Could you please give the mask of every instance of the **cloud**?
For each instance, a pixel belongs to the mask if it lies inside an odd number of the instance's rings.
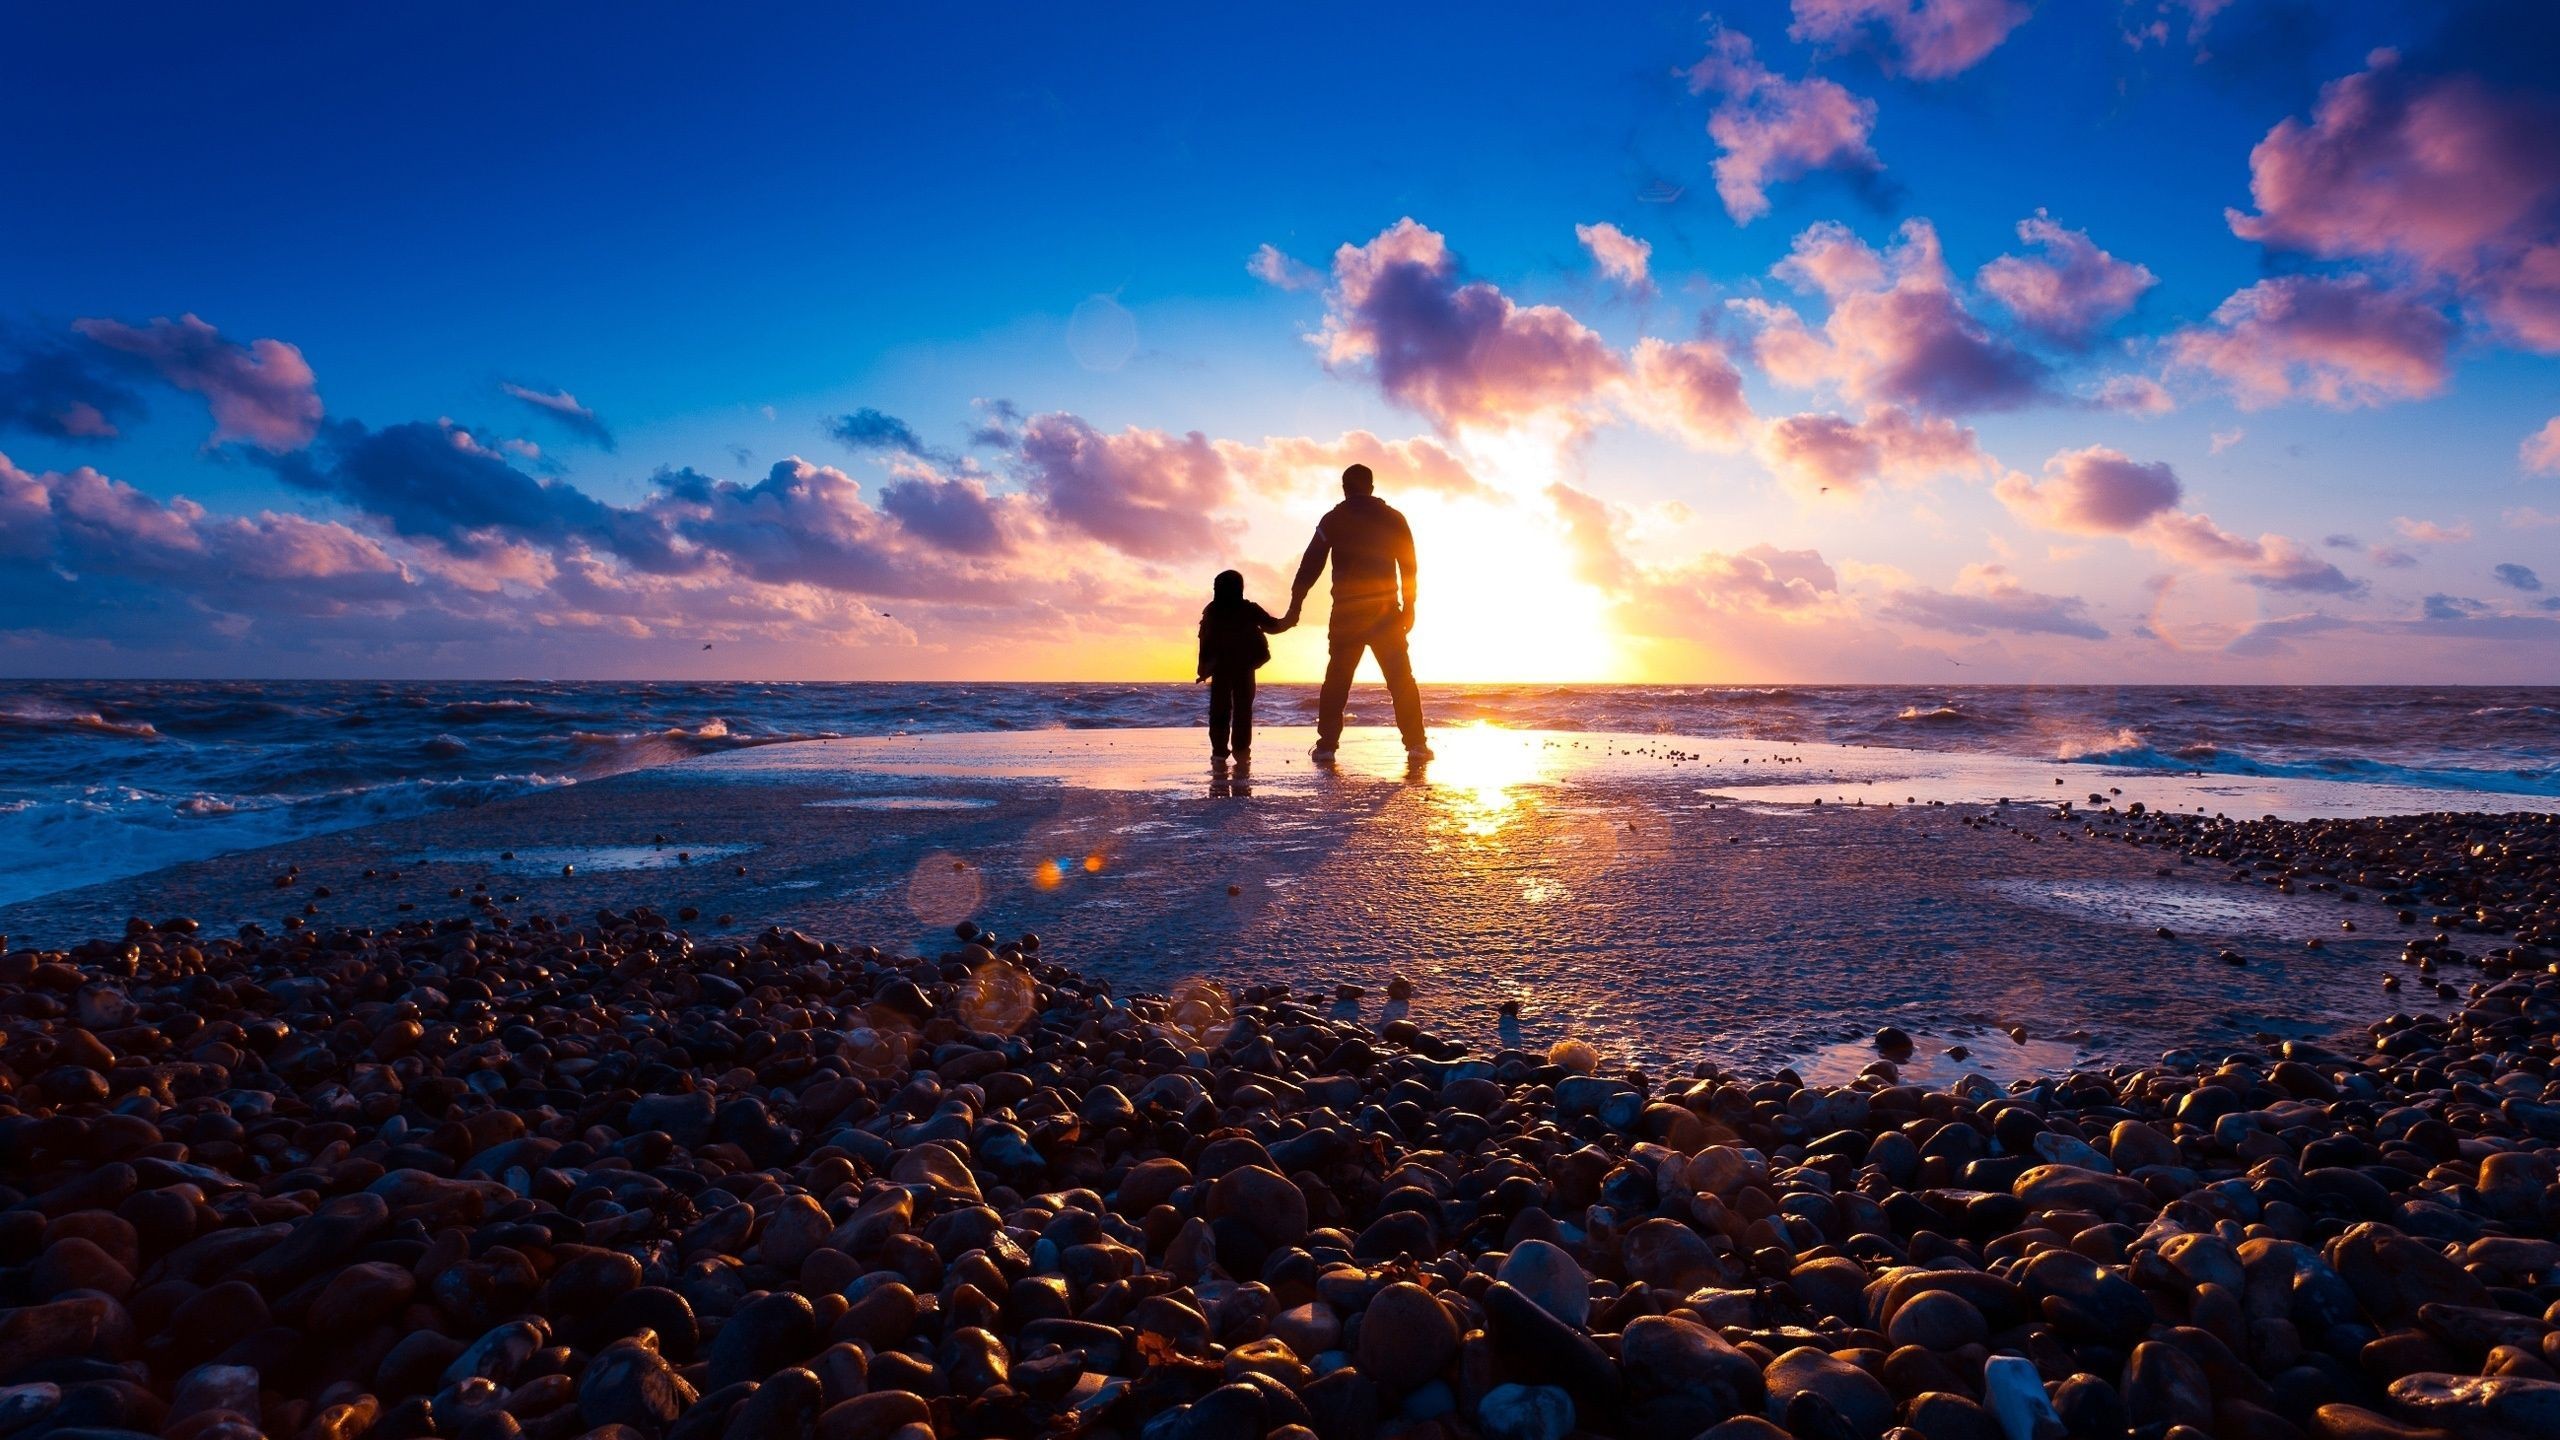
[[[2014,513],[2043,528],[2077,534],[2128,534],[2175,508],[2182,498],[2182,486],[2172,467],[2163,462],[2136,462],[2121,452],[2098,445],[2058,453],[2045,461],[2043,481],[2013,471],[1995,484],[1995,494]]]
[[[2442,594],[2431,594],[2423,598],[2420,617],[2428,621],[2457,622],[2486,614],[2490,607],[2478,599]]]
[[[2092,640],[2108,639],[2108,632],[2087,617],[2085,602],[2078,598],[2031,591],[1997,563],[1966,566],[1952,591],[1915,587],[1894,592],[1883,607],[1883,616],[1963,636],[1978,636],[1994,632],[2055,635]]]
[[[2309,124],[2289,117],[2274,127],[2251,153],[2251,190],[2257,213],[2227,212],[2234,232],[2267,245],[2326,257],[2386,260],[2420,280],[2449,283],[2497,330],[2537,351],[2560,351],[2560,150],[2550,140],[2560,129],[2560,96],[2496,87],[2475,74],[2420,74],[2388,49],[2372,52],[2365,70],[2324,86]]]
[[[2099,408],[2120,413],[2148,417],[2171,413],[2176,407],[2175,397],[2164,386],[2147,376],[2121,374],[2108,377],[2099,387],[2092,399]]]
[[[1768,426],[1761,437],[1762,458],[1783,482],[1805,494],[1834,489],[1854,494],[1879,481],[1900,485],[1917,484],[1943,474],[1978,475],[1990,466],[1970,430],[1942,417],[1924,417],[1899,407],[1872,407],[1856,422],[1837,415],[1812,413],[1784,417]]]
[[[2388,545],[2376,544],[2369,549],[2368,556],[2372,562],[2385,568],[2396,569],[2413,568],[2419,563],[2417,557],[2404,550]]]
[[[2560,417],[2555,417],[2519,444],[2519,464],[2529,473],[2540,475],[2560,475]]]
[[[906,543],[905,517],[886,517],[861,499],[859,483],[839,469],[792,457],[776,463],[753,485],[713,478],[688,470],[661,472],[649,513],[698,554],[716,555],[733,572],[767,584],[806,584],[855,594],[964,601],[970,596],[972,571],[945,562],[938,541],[922,552]],[[909,513],[927,513],[948,496],[928,494]]]
[[[312,370],[297,348],[280,340],[260,339],[241,346],[191,313],[174,321],[159,317],[140,327],[113,320],[92,318],[75,321],[74,330],[107,349],[143,360],[166,383],[207,399],[215,424],[211,442],[242,441],[275,452],[291,451],[309,443],[321,419],[322,407]]]
[[[1335,254],[1323,330],[1315,339],[1328,364],[1365,367],[1388,398],[1427,417],[1446,432],[1463,428],[1506,429],[1543,416],[1583,425],[1591,405],[1623,375],[1623,363],[1602,339],[1561,308],[1517,305],[1490,283],[1463,280],[1458,261],[1441,235],[1406,217],[1364,245],[1343,245]]]
[[[1452,496],[1477,496],[1489,493],[1461,460],[1443,445],[1424,437],[1387,442],[1364,430],[1353,430],[1330,442],[1303,437],[1271,437],[1255,445],[1225,441],[1215,442],[1218,453],[1237,475],[1241,487],[1257,494],[1296,497],[1335,494],[1341,472],[1353,463],[1369,465],[1383,494],[1420,491]]]
[[[0,430],[17,430],[57,440],[99,441],[116,437],[124,426],[142,417],[146,410],[141,396],[132,386],[127,357],[81,349],[62,342],[22,338],[0,326]]]
[[[1677,436],[1696,448],[1718,450],[1735,448],[1744,438],[1752,417],[1743,393],[1743,378],[1721,347],[1705,340],[1674,343],[1650,337],[1639,341],[1632,354],[1627,396],[1628,411],[1644,423]]]
[[[593,409],[583,405],[565,389],[544,390],[511,381],[502,381],[500,387],[503,393],[558,423],[568,430],[608,451],[616,449],[615,437]]]
[[[1636,561],[1624,551],[1625,512],[1596,496],[1561,482],[1548,486],[1576,577],[1612,599],[1618,623],[1632,634],[1664,638],[1693,638],[1720,620],[1739,615],[1769,615],[1788,620],[1840,613],[1844,609],[1836,572],[1815,549],[1787,550],[1760,543],[1737,552],[1707,551],[1678,566],[1654,567]]]
[[[2491,575],[2501,585],[2521,592],[2538,592],[2543,589],[2543,582],[2532,568],[2516,563],[2501,563],[2492,568]]]
[[[1650,243],[1626,234],[1612,223],[1575,225],[1575,236],[1592,256],[1604,275],[1633,291],[1649,292],[1652,287],[1649,269]]]
[[[948,478],[929,475],[903,476],[883,487],[880,508],[895,518],[906,531],[941,548],[962,555],[981,556],[997,554],[1009,548],[998,509],[981,482],[973,477]]]
[[[2229,430],[2219,430],[2211,432],[2209,438],[2209,454],[2219,455],[2239,444],[2246,436],[2245,428],[2235,427]]]
[[[1306,291],[1321,288],[1324,276],[1312,267],[1284,253],[1271,244],[1265,243],[1257,248],[1246,264],[1248,273],[1267,284],[1285,291]]]
[[[2095,245],[2085,232],[2065,229],[2041,210],[2017,226],[2019,239],[2042,250],[2038,257],[2001,256],[1983,266],[1976,281],[2032,330],[2060,344],[2082,347],[2114,321],[2129,313],[2158,279],[2147,267],[2119,259]]]
[[[1997,48],[2032,12],[2018,0],[1793,0],[1792,38],[1839,47],[1870,38],[1883,41],[1885,68],[1917,79],[1940,79],[1964,72]]]
[[[1808,331],[1794,310],[1760,301],[1743,302],[1742,309],[1762,325],[1754,351],[1774,380],[1803,389],[1828,384],[1855,400],[1904,403],[1940,413],[2012,408],[2037,398],[2044,390],[2045,368],[2036,358],[1996,338],[1957,300],[1934,227],[1916,218],[1901,225],[1895,247],[1880,255],[1838,223],[1824,222],[1806,229],[1773,273],[1828,300],[1831,309],[1818,336]]]
[[[2457,522],[2451,525],[2405,516],[2395,518],[2394,527],[2405,538],[2419,543],[2438,544],[2466,542],[2473,538],[2472,527],[2466,522]]]
[[[2359,594],[2367,587],[2328,562],[2320,560],[2298,541],[2275,533],[2251,539],[2223,530],[2206,514],[2170,511],[2154,518],[2134,538],[2174,558],[2200,568],[2235,572],[2261,588],[2289,592],[2346,595]]]
[[[932,453],[912,428],[903,420],[874,408],[864,407],[847,414],[830,418],[824,426],[828,436],[854,452],[864,454],[886,452],[928,459]]]
[[[1024,430],[1018,453],[1026,490],[1053,520],[1129,554],[1148,559],[1177,559],[1212,552],[1229,527],[1213,515],[1235,492],[1235,475],[1214,446],[1199,431],[1180,436],[1132,427],[1108,436],[1073,414],[1053,413],[1032,417]]]
[[[326,425],[314,453],[275,457],[270,466],[287,484],[341,501],[409,539],[437,544],[461,556],[485,557],[510,544],[554,548],[578,543],[605,550],[645,570],[672,575],[698,569],[701,561],[678,546],[655,516],[606,504],[560,478],[537,479],[520,470],[468,429],[450,422],[410,422],[373,431],[352,420]]]
[[[418,578],[372,538],[341,524],[268,511],[251,516],[216,517],[183,496],[164,503],[88,466],[57,473],[29,473],[0,454],[0,597],[40,587],[51,592],[46,628],[56,633],[90,631],[112,638],[146,604],[175,589],[185,600],[171,607],[201,630],[223,615],[325,617],[405,599],[418,589]]]
[[[1874,102],[1854,95],[1836,83],[1816,77],[1793,81],[1776,74],[1756,60],[1751,40],[1739,32],[1720,29],[1710,38],[1707,55],[1686,72],[1691,92],[1718,96],[1707,129],[1722,152],[1712,164],[1718,193],[1732,218],[1743,224],[1769,213],[1768,186],[1823,170],[1840,170],[1855,176],[1874,177],[1883,169],[1868,141],[1877,116]]]
[[[2215,310],[2211,326],[2189,328],[2169,337],[2173,364],[2207,371],[2225,382],[2242,408],[2257,409],[2299,397],[2340,409],[2430,397],[2444,388],[2452,326],[2442,313],[2414,297],[2381,288],[2362,275],[2333,278],[2295,275],[2263,280],[2230,296]]]

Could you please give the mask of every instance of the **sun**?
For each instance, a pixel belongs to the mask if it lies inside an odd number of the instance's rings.
[[[1624,658],[1606,597],[1574,576],[1553,510],[1543,497],[1496,498],[1416,496],[1404,507],[1414,527],[1421,557],[1421,590],[1411,652],[1421,680],[1462,683],[1593,682],[1621,678]]]

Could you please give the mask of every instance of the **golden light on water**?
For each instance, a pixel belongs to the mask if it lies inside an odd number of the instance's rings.
[[[1432,741],[1435,757],[1428,769],[1433,799],[1459,833],[1478,838],[1497,837],[1518,814],[1525,796],[1554,769],[1553,757],[1542,738],[1479,721],[1434,731]]]

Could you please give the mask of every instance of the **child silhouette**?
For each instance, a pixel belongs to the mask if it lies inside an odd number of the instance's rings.
[[[1210,683],[1209,722],[1213,763],[1223,764],[1231,757],[1239,769],[1250,764],[1255,671],[1271,657],[1266,635],[1288,630],[1294,622],[1274,616],[1244,595],[1244,577],[1236,570],[1221,571],[1213,580],[1213,598],[1202,612],[1199,628],[1198,680]]]

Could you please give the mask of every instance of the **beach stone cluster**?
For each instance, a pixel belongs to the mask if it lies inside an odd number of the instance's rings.
[[[2522,938],[2470,955],[2471,994],[2447,1019],[2394,1015],[2331,1047],[2300,1041],[2022,1082],[1921,1089],[1881,1058],[1853,1085],[1610,1069],[1585,1045],[1481,1055],[1401,1019],[1373,1027],[1277,988],[1120,998],[1019,938],[966,927],[942,953],[903,957],[787,931],[698,943],[647,910],[570,925],[497,916],[217,940],[180,919],[0,965],[0,1439],[378,1440],[945,1440],[1008,1436],[1740,1440],[2523,1437],[2560,1435],[2560,979]],[[2477,899],[2501,925],[2551,902],[2520,880]],[[2551,853],[2463,858],[2548,880]]]

